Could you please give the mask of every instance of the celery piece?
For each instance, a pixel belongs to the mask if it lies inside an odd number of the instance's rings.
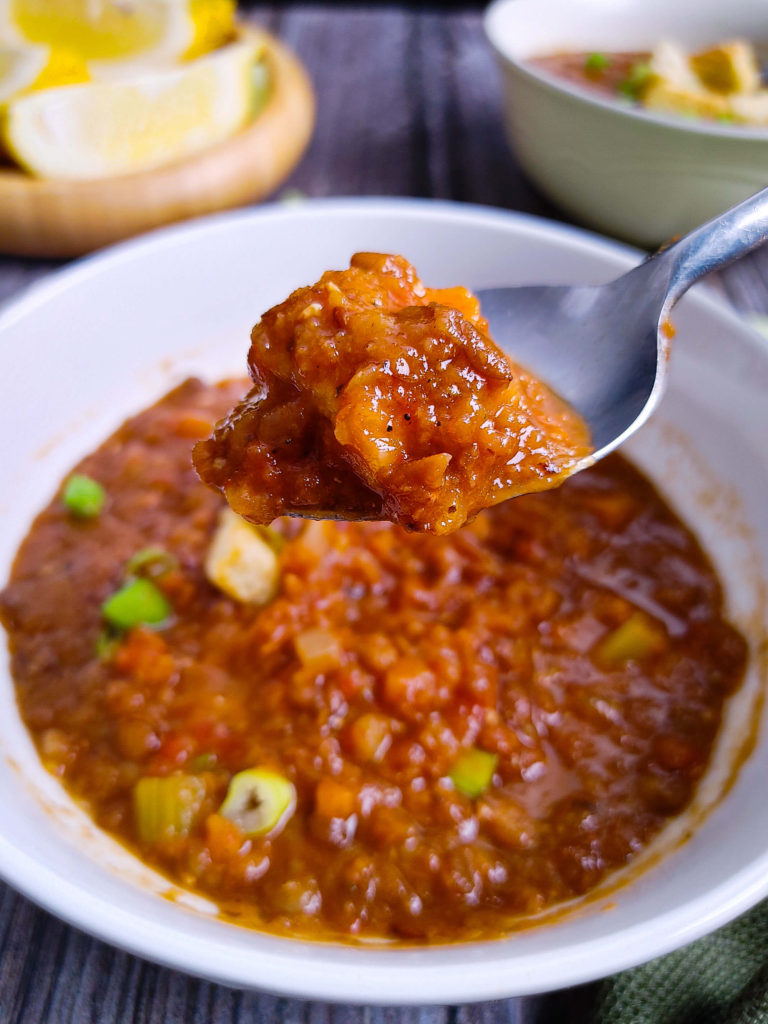
[[[182,837],[188,835],[205,796],[205,785],[201,779],[188,775],[171,775],[164,777],[146,777],[139,780],[133,789],[133,798],[136,832],[142,842],[149,843],[172,837]]]
[[[231,779],[226,797],[219,810],[220,815],[236,824],[247,837],[254,837],[275,834],[293,814],[296,804],[296,792],[292,782],[277,773],[263,768],[254,768],[239,772]]]
[[[448,774],[456,789],[469,798],[474,799],[481,795],[491,783],[498,759],[498,755],[474,747],[462,753]]]
[[[597,659],[607,667],[618,667],[632,660],[641,660],[661,650],[665,644],[665,638],[661,628],[652,622],[642,613],[636,612],[620,626],[610,633],[599,642],[595,652]]]

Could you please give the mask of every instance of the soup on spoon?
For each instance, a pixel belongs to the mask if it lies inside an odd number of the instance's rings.
[[[282,514],[351,520],[385,519],[418,531],[446,535],[470,521],[484,508],[520,494],[556,487],[591,450],[588,428],[581,417],[540,380],[514,363],[491,339],[477,299],[464,288],[427,289],[404,257],[358,252],[347,271],[329,271],[313,286],[298,289],[285,301],[267,312],[253,329],[248,360],[253,389],[194,451],[195,467],[204,481],[223,492],[233,510],[254,523],[267,524]]]

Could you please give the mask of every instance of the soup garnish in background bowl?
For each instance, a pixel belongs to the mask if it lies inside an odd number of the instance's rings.
[[[651,248],[676,235],[683,234],[762,187],[768,176],[768,128],[753,127],[716,120],[653,112],[568,81],[531,63],[536,58],[571,52],[604,54],[650,52],[664,39],[673,40],[690,53],[739,37],[759,46],[766,38],[765,6],[758,0],[735,0],[727,5],[714,0],[618,0],[495,0],[486,13],[485,28],[502,71],[507,134],[522,169],[562,209],[589,226]]]
[[[499,940],[470,944],[388,949],[301,941],[259,933],[217,918],[215,906],[170,884],[97,829],[42,767],[17,712],[10,678],[3,680],[0,776],[6,798],[0,841],[0,871],[10,882],[55,913],[113,943],[166,964],[226,982],[300,996],[367,1002],[443,1003],[523,994],[585,981],[666,952],[726,921],[768,892],[768,825],[762,812],[761,788],[768,752],[758,733],[765,668],[759,657],[766,630],[765,585],[768,568],[768,529],[763,512],[768,495],[768,468],[762,443],[767,431],[768,354],[763,343],[726,310],[703,295],[692,294],[679,307],[669,391],[654,419],[633,439],[628,451],[697,534],[724,582],[728,615],[748,638],[752,652],[745,685],[730,705],[714,760],[692,805],[629,870],[587,899]],[[217,218],[130,243],[58,274],[11,305],[0,318],[2,370],[15,383],[5,411],[16,428],[0,452],[7,486],[1,509],[5,528],[2,555],[5,572],[33,517],[77,459],[93,449],[125,418],[192,373],[212,380],[241,373],[249,330],[259,312],[360,249],[406,252],[429,283],[491,287],[506,284],[607,281],[636,262],[636,254],[576,231],[505,213],[410,201],[338,201]]]

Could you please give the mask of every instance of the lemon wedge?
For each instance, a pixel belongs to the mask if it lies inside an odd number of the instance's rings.
[[[235,0],[0,0],[0,42],[12,45],[38,44],[69,51],[92,65],[93,74],[131,73],[136,66],[166,65],[186,56],[193,57],[201,55],[231,39],[234,31]]]
[[[15,159],[31,173],[41,177],[65,179],[91,179],[145,170],[189,156],[236,133],[250,118],[254,110],[256,73],[264,68],[258,59],[264,47],[258,39],[246,39],[226,45],[214,53],[165,71],[152,71],[129,81],[94,82],[51,89],[26,95],[9,103],[2,126],[3,142]]]
[[[34,46],[20,47],[0,46],[0,107],[19,95],[34,90],[86,81],[89,77],[86,64],[67,51],[50,49],[44,46]]]

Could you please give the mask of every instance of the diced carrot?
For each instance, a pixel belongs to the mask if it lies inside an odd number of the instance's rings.
[[[391,732],[392,724],[390,719],[383,715],[375,713],[367,713],[354,720],[349,729],[349,743],[355,756],[362,761],[380,761],[391,744],[392,737]]]
[[[208,436],[213,428],[213,424],[209,419],[199,416],[189,414],[179,418],[174,428],[174,433],[181,438],[202,439]]]
[[[113,659],[113,664],[119,671],[131,676],[140,684],[155,685],[159,686],[167,682],[175,672],[174,661],[162,636],[151,630],[139,627],[130,630],[124,641],[116,650]]]
[[[401,659],[388,669],[384,678],[384,695],[387,701],[401,713],[407,713],[412,710],[416,712],[429,709],[439,703],[438,698],[439,690],[437,678],[424,662],[414,656]]]
[[[238,855],[244,844],[245,838],[238,825],[217,814],[212,814],[205,819],[205,833],[207,845],[213,860],[222,861],[230,859]]]
[[[326,819],[339,818],[347,818],[357,810],[357,789],[331,778],[324,778],[318,784],[315,795],[315,812],[321,817]]]

